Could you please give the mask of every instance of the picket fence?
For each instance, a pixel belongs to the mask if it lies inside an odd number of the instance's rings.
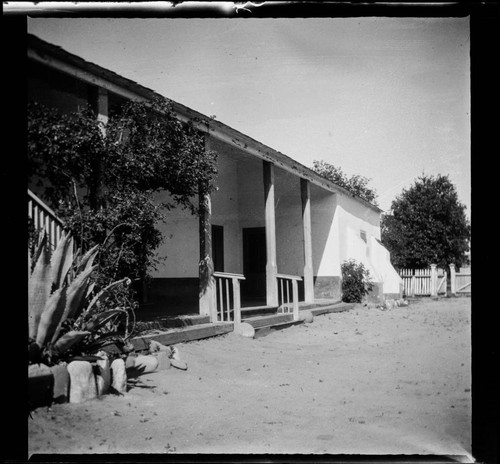
[[[407,296],[438,296],[443,293],[446,294],[447,288],[447,274],[445,270],[439,268],[435,265],[431,265],[430,269],[400,269],[400,275],[403,281],[404,289],[404,294]]]
[[[448,295],[448,272],[434,265],[427,269],[400,269],[399,274],[403,281],[404,293],[407,297],[426,296],[436,297]],[[471,293],[471,272],[470,268],[464,269],[460,269],[460,272],[456,272],[454,264],[450,264],[450,289],[451,295],[464,294]]]

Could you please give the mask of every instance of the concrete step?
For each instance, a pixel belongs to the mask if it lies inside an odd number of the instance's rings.
[[[154,333],[146,334],[132,338],[130,342],[137,352],[143,351],[149,349],[149,341],[154,340],[168,346],[211,337],[226,334],[234,331],[234,324],[231,322],[220,322],[218,323],[203,323],[177,329],[171,329],[164,331],[155,331]],[[106,352],[111,353],[121,352],[116,345],[112,344],[103,348]]]
[[[335,304],[323,306],[315,307],[308,310],[315,316],[323,314],[338,312],[343,312],[351,309],[356,305],[353,303],[345,303],[341,302]],[[303,310],[302,308],[299,309]]]
[[[299,309],[302,310],[309,310],[321,307],[330,306],[335,305],[343,303],[342,302],[338,300],[328,300],[324,299],[326,300],[317,300],[312,303],[299,302]]]
[[[242,319],[247,318],[262,316],[273,314],[277,314],[277,306],[269,306],[260,306],[241,308],[241,315]]]
[[[262,327],[275,325],[288,322],[293,321],[293,314],[289,313],[284,314],[274,314],[254,317],[242,319],[242,321],[250,324],[256,329]]]
[[[288,328],[292,326],[298,325],[303,323],[303,321],[292,321],[271,325],[255,328],[255,334],[254,338],[259,338],[270,334],[276,331],[281,330]]]

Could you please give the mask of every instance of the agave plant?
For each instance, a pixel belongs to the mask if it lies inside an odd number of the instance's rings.
[[[73,238],[68,234],[63,234],[51,256],[47,249],[45,235],[41,240],[33,255],[28,257],[28,319],[29,339],[28,348],[30,361],[44,359],[50,363],[72,350],[92,334],[98,333],[97,338],[106,336],[106,330],[102,330],[114,318],[119,314],[126,313],[125,309],[101,310],[99,304],[115,287],[122,283],[128,284],[130,279],[124,279],[113,283],[97,293],[95,292],[94,283],[90,283],[91,274],[98,267],[92,264],[99,250],[97,245],[81,256],[81,250],[74,252]],[[92,343],[97,347],[96,336]]]

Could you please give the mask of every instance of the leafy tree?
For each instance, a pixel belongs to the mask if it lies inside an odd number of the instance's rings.
[[[377,195],[376,191],[368,186],[370,179],[360,175],[355,175],[349,176],[342,171],[342,169],[323,161],[319,161],[315,160],[313,163],[313,170],[320,175],[349,191],[355,195],[377,206]]]
[[[216,175],[216,153],[205,149],[204,137],[190,124],[183,124],[175,118],[168,102],[159,100],[151,103],[127,102],[119,113],[111,116],[106,126],[98,121],[95,114],[89,109],[69,114],[62,114],[36,103],[30,103],[28,110],[28,179],[43,189],[45,199],[71,230],[79,245],[85,250],[97,244],[103,244],[98,258],[101,279],[103,284],[126,277],[136,281],[146,278],[148,269],[158,264],[155,251],[164,238],[156,226],[167,219],[165,211],[178,206],[189,209],[195,215],[198,211],[197,195],[213,192]],[[160,204],[154,197],[158,191],[168,191],[172,200]]]
[[[392,202],[390,213],[383,217],[381,225],[381,236],[383,244],[387,247],[391,254],[391,261],[396,268],[425,268],[432,264],[436,264],[443,269],[451,263],[460,266],[466,261],[465,253],[469,250],[470,226],[465,214],[466,207],[460,203],[454,186],[447,176],[439,175],[435,177],[422,175],[415,183]]]

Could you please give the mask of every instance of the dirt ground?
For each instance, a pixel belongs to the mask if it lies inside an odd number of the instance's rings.
[[[413,301],[409,306],[384,311],[360,306],[348,312],[317,316],[312,324],[305,324],[274,332],[262,338],[250,339],[233,334],[177,345],[189,370],[183,371],[174,368],[141,376],[124,396],[109,395],[80,404],[64,404],[35,410],[28,420],[29,453],[190,453],[407,454],[468,455],[471,449],[471,375],[470,298]]]

